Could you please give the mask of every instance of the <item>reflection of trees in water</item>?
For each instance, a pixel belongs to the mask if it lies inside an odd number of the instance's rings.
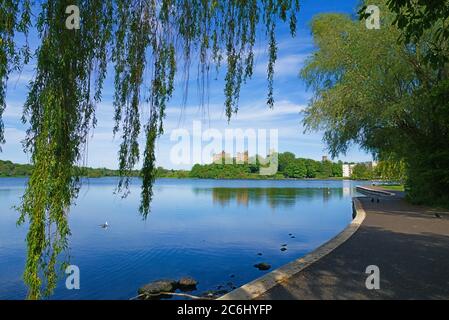
[[[219,187],[215,188],[194,188],[193,190],[195,194],[212,194],[213,202],[222,206],[226,206],[233,202],[247,207],[250,203],[255,204],[259,204],[265,202],[271,207],[274,208],[281,206],[286,207],[292,207],[299,201],[308,201],[322,199],[325,203],[332,197],[343,198],[343,190],[340,188],[224,188]]]

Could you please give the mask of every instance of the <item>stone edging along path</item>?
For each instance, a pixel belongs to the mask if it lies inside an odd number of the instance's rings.
[[[370,195],[387,196],[395,196],[395,193],[384,190],[376,189],[371,188],[362,186],[357,186],[356,189],[359,193]]]
[[[288,281],[289,278],[295,275],[331,252],[350,238],[359,228],[366,216],[366,214],[360,202],[357,198],[353,198],[353,206],[355,217],[351,223],[339,234],[335,237],[305,256],[289,263],[249,283],[242,286],[219,298],[218,300],[251,300],[256,298],[263,294],[281,282]]]

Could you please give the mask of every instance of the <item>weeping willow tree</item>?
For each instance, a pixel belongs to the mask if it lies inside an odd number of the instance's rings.
[[[30,25],[30,4],[28,0],[21,4],[18,0],[1,0],[0,5],[0,153],[2,150],[1,145],[5,143],[4,134],[4,126],[2,120],[2,115],[6,106],[5,98],[8,76],[11,72],[20,70],[21,64],[29,62],[30,52],[27,42],[20,48],[15,44],[14,38],[17,33],[28,35],[28,29]]]
[[[207,79],[211,68],[226,70],[224,90],[225,96],[224,106],[228,120],[237,112],[241,87],[253,74],[255,36],[262,32],[268,40],[269,60],[267,70],[268,90],[267,105],[273,107],[273,78],[277,49],[275,31],[277,23],[289,23],[292,36],[296,28],[296,16],[299,10],[298,0],[63,0],[41,1],[33,4],[28,0],[2,0],[0,7],[0,116],[5,107],[5,98],[8,76],[30,60],[30,51],[27,45],[19,46],[16,39],[20,34],[27,35],[30,28],[36,28],[40,40],[39,46],[33,54],[36,61],[36,75],[30,84],[22,119],[28,126],[24,147],[30,154],[34,168],[21,202],[19,224],[29,220],[27,240],[28,251],[24,276],[24,280],[29,288],[28,299],[38,299],[51,294],[57,283],[58,258],[67,252],[70,230],[67,219],[70,207],[77,197],[80,186],[80,173],[77,166],[86,156],[87,137],[96,124],[95,109],[101,100],[103,85],[109,69],[114,69],[114,133],[121,136],[119,155],[120,180],[117,189],[126,195],[130,180],[129,176],[140,160],[139,134],[146,136],[141,169],[142,183],[140,212],[145,217],[149,214],[155,171],[155,142],[162,133],[166,107],[173,93],[176,73],[182,73],[186,91],[192,62],[197,63],[200,90],[207,90]],[[80,28],[72,30],[65,27],[68,5],[77,5],[81,13]],[[147,122],[141,123],[141,111],[149,115]],[[3,128],[0,124],[0,141],[4,142]]]

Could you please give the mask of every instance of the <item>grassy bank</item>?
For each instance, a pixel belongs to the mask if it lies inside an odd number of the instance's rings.
[[[394,185],[382,184],[378,186],[381,187],[383,189],[391,191],[399,191],[404,192],[405,190],[405,189],[404,185]]]

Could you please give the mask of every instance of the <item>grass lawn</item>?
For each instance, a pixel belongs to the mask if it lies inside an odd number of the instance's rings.
[[[382,189],[394,191],[405,191],[404,186],[405,185],[380,185],[378,186],[382,188]]]

